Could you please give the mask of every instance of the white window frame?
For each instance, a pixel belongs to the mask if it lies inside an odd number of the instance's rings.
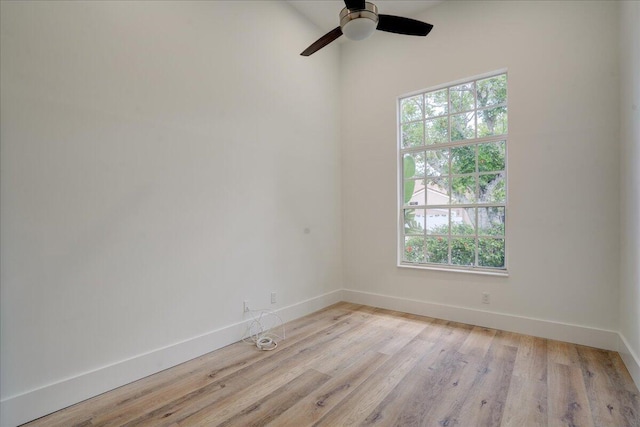
[[[509,219],[508,210],[508,124],[506,133],[489,137],[475,138],[452,142],[450,141],[451,129],[451,116],[460,112],[452,114],[449,95],[447,116],[449,125],[449,141],[445,142],[432,144],[406,148],[402,148],[402,112],[401,103],[403,99],[451,88],[459,85],[502,75],[508,75],[506,68],[491,72],[400,95],[396,100],[397,112],[397,162],[398,198],[397,205],[398,209],[397,260],[397,266],[407,268],[480,274],[499,276],[508,276],[508,223]],[[504,203],[481,203],[477,202],[470,204],[454,204],[450,201],[448,205],[418,205],[414,209],[424,209],[426,218],[427,209],[441,208],[446,209],[472,207],[476,208],[480,207],[499,206],[504,208],[505,221],[504,228],[504,266],[500,268],[496,267],[466,266],[451,264],[451,226],[449,226],[448,264],[425,263],[419,263],[404,261],[405,241],[405,217],[404,212],[407,207],[404,201],[404,155],[407,153],[423,151],[432,148],[442,149],[455,147],[476,145],[481,143],[496,142],[505,141],[505,163],[504,167],[505,185],[505,198]],[[478,242],[479,234],[477,225],[473,236],[475,244],[475,264],[477,264],[478,256]],[[477,129],[478,117],[477,95],[474,90],[474,106],[473,110]],[[507,84],[507,98],[505,104],[498,104],[506,106],[508,112],[508,83]],[[424,232],[425,240],[427,237],[427,227],[425,223]],[[474,174],[477,178],[480,174],[477,168]],[[422,120],[423,126],[427,119],[423,115]],[[451,167],[451,158],[448,158],[449,168]],[[476,160],[478,154],[476,149]],[[478,180],[475,185],[479,185]],[[453,177],[450,173],[449,178]]]

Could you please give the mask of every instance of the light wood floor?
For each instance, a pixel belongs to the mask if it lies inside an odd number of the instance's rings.
[[[640,427],[640,395],[617,353],[571,344],[347,303],[340,303],[287,324],[287,337],[273,352],[260,351],[254,346],[240,342],[32,422],[28,426],[257,426],[265,425],[298,427],[315,425],[335,427],[353,425],[461,427],[498,426],[551,426]]]

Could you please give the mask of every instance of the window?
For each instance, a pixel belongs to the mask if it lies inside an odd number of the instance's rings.
[[[506,268],[506,222],[507,176],[506,159],[508,132],[507,107],[507,73],[502,73],[436,88],[399,99],[399,238],[399,263],[403,266],[438,267],[460,270],[505,272]]]

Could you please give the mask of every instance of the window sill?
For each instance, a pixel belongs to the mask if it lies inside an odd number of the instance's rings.
[[[408,264],[400,263],[396,267],[424,270],[447,272],[461,273],[481,275],[495,276],[500,277],[509,277],[509,272],[506,270],[502,270],[498,271],[494,270],[488,270],[470,269],[451,267],[440,267],[425,265]]]

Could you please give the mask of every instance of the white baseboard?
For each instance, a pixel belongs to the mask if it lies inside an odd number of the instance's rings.
[[[618,352],[626,366],[638,389],[640,389],[640,358],[633,350],[624,336],[620,332],[619,337],[619,341]]]
[[[421,301],[352,290],[344,290],[343,293],[345,301],[378,307],[453,321],[551,339],[616,351],[618,350],[618,333],[613,331],[519,316]]]
[[[187,361],[230,344],[239,340],[245,331],[246,320],[220,328],[199,336],[125,360],[49,384],[34,390],[6,398],[0,402],[0,426],[7,427],[16,426],[64,408],[87,399]],[[337,290],[292,305],[274,310],[285,322],[306,315],[340,301],[343,299],[343,290]]]

